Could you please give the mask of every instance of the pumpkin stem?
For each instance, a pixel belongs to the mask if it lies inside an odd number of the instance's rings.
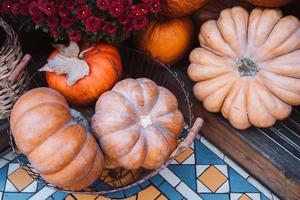
[[[238,60],[237,58],[236,64],[238,68],[238,70],[240,73],[240,75],[241,77],[246,76],[255,76],[258,71],[257,64],[252,60],[248,58],[239,58]]]
[[[93,49],[95,47],[93,46],[89,48],[80,52],[78,56],[78,58],[82,60],[83,58],[84,60],[84,54],[89,51]]]
[[[70,124],[79,124],[83,126],[84,128],[85,126],[86,131],[89,132],[91,131],[91,129],[88,122],[81,113],[74,109],[70,108],[70,112],[72,116],[72,121],[71,119]]]

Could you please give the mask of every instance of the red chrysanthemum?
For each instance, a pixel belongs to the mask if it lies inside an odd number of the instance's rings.
[[[145,28],[148,24],[148,19],[145,17],[141,18],[134,18],[132,21],[132,26],[134,30],[139,31]]]
[[[151,0],[151,2],[150,0],[148,4],[150,8],[150,10],[152,13],[156,13],[160,12],[161,8],[161,4],[160,0]]]
[[[38,24],[36,25],[41,25],[45,20],[45,18],[43,14],[41,13],[34,13],[36,14],[32,15],[32,19],[33,23]]]
[[[77,0],[75,1],[79,4],[86,4],[88,0]]]
[[[106,22],[105,23],[103,29],[106,33],[111,34],[115,33],[117,31],[117,27],[112,24],[113,23],[108,21]]]
[[[145,15],[143,11],[142,12],[142,8],[136,5],[134,5],[130,7],[130,16],[134,18],[143,18]]]
[[[69,0],[65,2],[65,5],[68,10],[73,11],[73,10],[75,7],[74,2],[71,0]]]
[[[96,3],[97,8],[100,10],[108,10],[110,7],[110,1],[108,0],[97,0]]]
[[[57,8],[54,2],[46,2],[43,4],[38,4],[39,9],[46,15],[49,16],[54,16],[56,14]]]
[[[21,5],[19,13],[21,16],[28,16],[29,15],[28,6],[26,5]]]
[[[67,8],[63,7],[59,7],[61,8],[58,8],[58,15],[62,18],[66,18],[70,16],[70,12]]]
[[[11,13],[16,16],[19,15],[21,4],[19,3],[14,3],[13,5],[12,3],[11,9]]]
[[[30,3],[28,7],[28,12],[29,10],[30,15],[35,16],[33,15],[41,14],[41,12],[39,8],[37,3],[35,2],[31,2],[33,3]]]
[[[4,1],[1,7],[1,13],[7,15],[11,14],[11,9],[13,2],[12,0],[7,0],[5,1]]]
[[[101,21],[98,17],[92,16],[91,16],[87,18],[85,24],[86,29],[91,32],[97,32],[101,27]]]
[[[61,32],[59,32],[55,27],[54,29],[50,29],[51,36],[54,38],[58,38],[56,39],[60,38],[61,34]]]
[[[30,1],[28,0],[19,0],[18,2],[21,4],[25,5],[29,4]]]
[[[112,2],[111,1],[110,9],[109,7],[109,12],[112,17],[117,18],[121,17],[124,11],[124,6],[121,1],[117,0]]]
[[[70,41],[79,42],[81,39],[82,35],[81,31],[77,30],[73,30],[68,33],[68,37]]]
[[[77,17],[79,19],[85,19],[91,15],[91,8],[87,5],[82,5],[84,6],[79,6],[76,11]]]
[[[124,25],[130,24],[129,23],[130,19],[129,19],[127,14],[123,14],[118,20],[119,24]]]
[[[46,22],[46,25],[51,28],[56,28],[59,24],[59,18],[55,16],[52,16],[48,18]]]
[[[71,18],[67,17],[65,17],[61,19],[61,23],[60,23],[63,28],[66,29],[70,28],[73,24],[74,22]]]

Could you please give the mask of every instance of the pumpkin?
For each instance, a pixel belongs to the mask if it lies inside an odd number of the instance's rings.
[[[205,4],[209,0],[184,0],[186,1],[178,0],[167,0],[163,1],[162,9],[162,13],[167,16],[170,17],[181,17],[186,16],[191,14]]]
[[[169,157],[172,152],[176,148],[177,140],[183,129],[184,118],[178,108],[177,98],[166,88],[158,86],[151,80],[144,78],[138,79],[126,79],[119,82],[114,86],[112,90],[105,93],[99,98],[96,104],[95,114],[92,119],[92,130],[99,139],[100,145],[108,159],[107,167],[116,167],[120,166],[127,169],[136,169],[141,167],[149,169],[154,169],[162,165]]]
[[[244,9],[240,7],[235,7],[231,9],[226,9],[222,11],[218,20],[212,20],[207,22],[202,25],[199,37],[201,48],[197,48],[192,51],[190,55],[190,65],[188,69],[188,74],[191,79],[196,82],[193,89],[194,95],[203,102],[204,107],[209,111],[214,112],[222,112],[223,116],[228,119],[233,126],[239,129],[244,129],[253,125],[259,127],[268,127],[273,125],[277,120],[281,120],[287,117],[291,111],[291,105],[300,105],[300,24],[298,19],[293,16],[289,16],[283,17],[282,12],[277,9],[268,9],[256,8],[250,14]]]
[[[46,181],[63,189],[70,190],[79,190],[85,188],[94,182],[99,176],[103,167],[103,155],[93,136],[89,133],[83,125],[84,123],[77,111],[70,109],[64,97],[53,89],[47,88],[37,88],[29,91],[20,97],[14,106],[11,114],[10,123],[11,129],[16,145],[20,151],[27,156],[32,165],[41,175]]]
[[[84,47],[83,45],[80,49],[76,43],[71,42],[68,47],[61,45],[56,45],[57,49],[51,54],[46,66],[41,69],[41,71],[46,71],[46,78],[49,87],[55,89],[65,96],[68,101],[73,104],[83,106],[89,105],[96,102],[99,96],[104,92],[112,88],[115,83],[121,78],[122,70],[121,59],[117,49],[111,45],[100,43],[90,47]]]
[[[246,0],[257,6],[273,7],[278,7],[286,5],[292,1],[293,0]]]
[[[230,8],[234,6],[240,6],[245,8],[248,9],[252,7],[251,4],[244,0],[213,0],[211,1],[210,1],[202,7],[195,12],[193,14],[193,18],[195,22],[199,25],[201,25],[205,22],[209,20],[214,20],[218,19],[219,15],[219,13],[223,10],[227,8]]]
[[[136,42],[136,46],[140,49],[150,52],[152,56],[157,57],[165,64],[173,64],[182,58],[188,50],[191,44],[193,38],[194,32],[194,27],[191,19],[187,17],[183,18],[173,19],[167,19],[164,21],[154,21],[150,22],[145,31],[137,33]]]

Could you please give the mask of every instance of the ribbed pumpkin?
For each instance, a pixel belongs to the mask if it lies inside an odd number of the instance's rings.
[[[165,64],[173,64],[182,58],[188,50],[190,46],[193,39],[194,33],[194,26],[192,20],[187,17],[182,18],[175,18],[167,19],[164,21],[152,21],[144,32],[139,32],[136,38],[136,46],[140,49],[150,52],[152,56],[157,57]]]
[[[259,127],[267,127],[271,126],[278,120],[288,117],[291,111],[291,105],[300,105],[300,22],[296,17],[292,16],[283,17],[282,12],[277,9],[266,9],[256,8],[250,14],[244,9],[240,7],[235,7],[231,9],[226,9],[222,11],[218,20],[212,20],[207,22],[202,25],[199,37],[201,48],[197,48],[192,51],[190,55],[190,65],[188,69],[188,74],[190,78],[196,82],[193,90],[196,97],[203,102],[204,107],[211,112],[222,112],[223,116],[228,119],[233,126],[239,129],[244,129],[253,125]]]
[[[246,0],[257,6],[273,7],[278,7],[286,5],[292,1],[293,0]]]
[[[218,19],[219,15],[221,11],[227,8],[230,8],[234,6],[239,6],[243,7],[247,9],[252,7],[251,4],[244,0],[214,0],[210,1],[202,7],[195,12],[194,11],[193,18],[198,25],[202,25],[205,22],[209,20],[214,20]]]
[[[202,6],[210,0],[169,0],[164,0],[163,3],[163,14],[169,17],[181,17],[186,16],[191,14]]]
[[[114,46],[102,43],[93,45],[92,47],[81,47],[80,50],[82,53],[80,58],[78,54],[76,59],[80,59],[86,62],[89,68],[89,74],[71,85],[69,85],[67,81],[68,77],[64,74],[60,74],[57,72],[46,72],[46,77],[49,87],[54,89],[58,91],[64,95],[69,102],[73,104],[82,106],[89,105],[96,102],[99,96],[104,92],[112,88],[115,83],[119,80],[122,74],[122,68],[121,59],[118,50]],[[53,59],[59,53],[56,49],[50,56],[49,60]],[[78,69],[78,73],[80,73],[79,67],[74,64],[73,67]],[[61,65],[58,62],[57,65]]]
[[[138,79],[126,79],[117,83],[112,90],[105,93],[100,97],[96,104],[96,111],[92,121],[92,126],[93,130],[98,137],[102,149],[107,156],[107,163],[109,167],[114,167],[121,166],[127,169],[136,169],[142,167],[149,169],[154,169],[162,165],[169,157],[173,150],[175,150],[177,143],[177,139],[182,131],[184,119],[181,113],[178,109],[178,105],[176,97],[166,88],[158,86],[151,80],[144,78]]]
[[[85,188],[94,182],[99,176],[103,167],[103,156],[101,151],[92,135],[86,131],[85,127],[81,123],[76,111],[70,109],[64,97],[56,91],[49,88],[37,88],[29,91],[20,97],[14,106],[11,114],[10,123],[12,133],[18,148],[23,154],[27,156],[32,165],[41,175],[46,181],[63,189],[70,190],[79,190]]]

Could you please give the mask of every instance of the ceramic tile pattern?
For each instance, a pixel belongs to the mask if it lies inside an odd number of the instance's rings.
[[[69,194],[51,189],[45,186],[45,184],[33,180],[18,164],[11,151],[2,152],[0,156],[0,199],[7,200],[23,200],[27,199],[34,200],[60,200],[64,199],[69,200],[111,200],[115,199],[136,200],[181,200],[185,199],[194,200],[271,200],[278,198],[235,163],[231,160],[215,147],[203,138],[198,137],[189,149],[178,156],[174,162],[157,175],[139,185],[126,190],[105,196],[74,194]]]

